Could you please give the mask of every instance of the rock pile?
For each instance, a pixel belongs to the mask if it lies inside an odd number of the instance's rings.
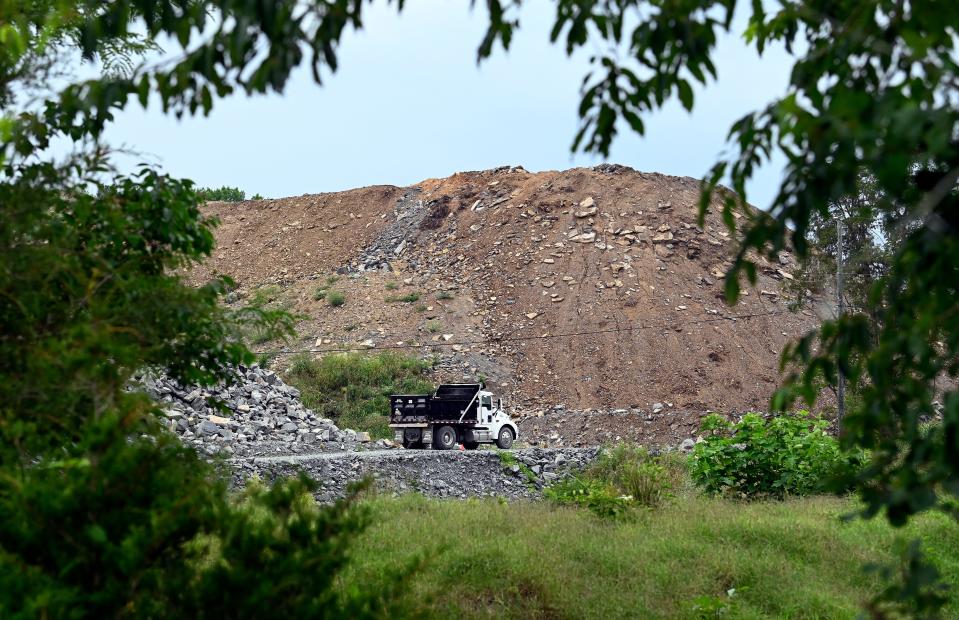
[[[544,487],[567,473],[583,469],[596,455],[597,449],[528,449],[509,452],[514,458],[504,462],[495,450],[458,451],[398,450],[388,441],[371,442],[367,433],[338,428],[331,420],[319,416],[301,404],[299,390],[284,383],[275,372],[255,366],[238,368],[232,382],[208,388],[184,386],[166,376],[145,376],[140,379],[146,391],[161,405],[171,430],[207,455],[223,454],[231,457],[234,485],[243,486],[253,475],[267,481],[303,471],[321,483],[316,499],[327,503],[345,495],[348,485],[370,474],[379,489],[388,492],[418,492],[435,497],[501,497],[527,500],[538,496]]]
[[[166,377],[146,377],[142,379],[145,389],[163,408],[171,429],[203,453],[253,456],[267,454],[287,454],[354,449],[357,443],[369,441],[369,435],[348,429],[341,430],[330,420],[317,415],[300,402],[298,390],[284,383],[276,373],[259,367],[238,367],[233,383],[206,388],[182,385]]]
[[[352,271],[391,270],[390,262],[404,257],[404,252],[409,249],[412,240],[429,213],[422,200],[416,199],[421,191],[417,188],[410,188],[397,200],[392,212],[392,217],[390,222],[373,243],[368,246],[352,263],[352,267],[341,268],[341,273],[348,273]]]
[[[533,173],[514,167],[460,173],[406,187],[378,186],[269,201],[206,205],[204,213],[220,218],[214,255],[190,273],[198,285],[221,273],[236,279],[238,303],[270,286],[277,305],[305,318],[296,325],[301,340],[283,352],[284,343],[262,343],[263,350],[280,350],[275,363],[282,367],[296,349],[392,349],[424,357],[442,356],[434,382],[484,378],[513,410],[543,410],[561,402],[579,411],[651,410],[657,400],[673,404],[653,413],[691,412],[678,428],[642,420],[636,438],[672,446],[687,437],[694,412],[755,410],[764,407],[778,384],[778,362],[783,346],[819,323],[816,313],[831,310],[827,302],[791,314],[786,304],[795,297],[795,259],[783,251],[776,260],[757,255],[757,288],[744,291],[735,308],[726,305],[722,279],[735,257],[739,242],[720,216],[724,191],[718,192],[705,219],[699,219],[700,181],[637,171],[621,166]],[[318,280],[334,282],[346,303],[334,308],[317,287]],[[600,442],[627,434],[606,427],[593,434]],[[731,215],[744,223],[756,212],[745,207]],[[562,445],[588,441],[569,434]]]
[[[240,485],[254,475],[266,481],[303,471],[319,482],[318,501],[329,502],[343,496],[349,483],[368,475],[373,476],[377,489],[387,492],[418,492],[431,497],[465,498],[470,497],[502,497],[512,499],[533,499],[539,497],[543,487],[562,477],[585,468],[596,456],[598,448],[578,449],[531,449],[510,451],[515,462],[502,460],[497,452],[492,450],[463,451],[383,450],[320,455],[234,459],[234,483]]]

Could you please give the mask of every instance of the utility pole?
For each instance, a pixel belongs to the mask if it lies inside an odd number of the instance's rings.
[[[843,265],[844,261],[843,224],[840,211],[836,220],[837,230],[836,276],[836,291],[838,311],[838,317],[841,319],[844,313],[843,290]],[[841,365],[838,369],[838,383],[837,388],[838,410],[838,420],[840,427],[845,414],[845,378]]]

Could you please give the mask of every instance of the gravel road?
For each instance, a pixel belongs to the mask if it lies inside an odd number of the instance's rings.
[[[349,483],[371,475],[380,491],[397,493],[414,491],[435,497],[501,497],[509,499],[533,499],[540,496],[543,486],[572,472],[580,470],[595,458],[597,448],[578,448],[555,449],[529,448],[509,451],[503,458],[497,450],[459,451],[414,450],[396,449],[391,450],[347,451],[233,458],[234,484],[241,485],[254,475],[268,481],[303,471],[319,482],[318,501],[332,501],[344,494]]]

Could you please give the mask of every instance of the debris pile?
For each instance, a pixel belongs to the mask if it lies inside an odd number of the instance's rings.
[[[235,483],[239,484],[255,475],[266,482],[304,470],[321,486],[316,494],[318,501],[329,502],[343,496],[349,484],[367,475],[372,476],[378,489],[392,493],[418,492],[431,497],[463,498],[474,497],[501,497],[511,499],[533,499],[538,497],[545,486],[571,473],[581,471],[597,456],[598,448],[549,450],[532,448],[508,452],[511,458],[504,461],[495,450],[457,451],[404,450],[354,452],[327,455],[234,459]]]
[[[358,443],[370,442],[368,434],[347,429],[341,430],[329,419],[318,416],[300,402],[298,390],[284,383],[275,372],[255,366],[241,367],[237,369],[233,381],[209,388],[186,386],[166,377],[144,377],[142,381],[148,394],[160,404],[168,420],[169,428],[202,453],[247,456],[270,454],[291,454],[354,449]]]

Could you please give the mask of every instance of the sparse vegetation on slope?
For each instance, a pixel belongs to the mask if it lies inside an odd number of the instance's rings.
[[[389,352],[372,355],[353,353],[328,355],[318,360],[302,357],[292,361],[286,380],[300,390],[303,403],[321,415],[334,419],[339,427],[370,432],[372,437],[390,438],[387,418],[389,407],[388,395],[395,393],[419,393],[432,392],[434,386],[424,378],[425,371],[429,369],[430,363],[416,358]]]

